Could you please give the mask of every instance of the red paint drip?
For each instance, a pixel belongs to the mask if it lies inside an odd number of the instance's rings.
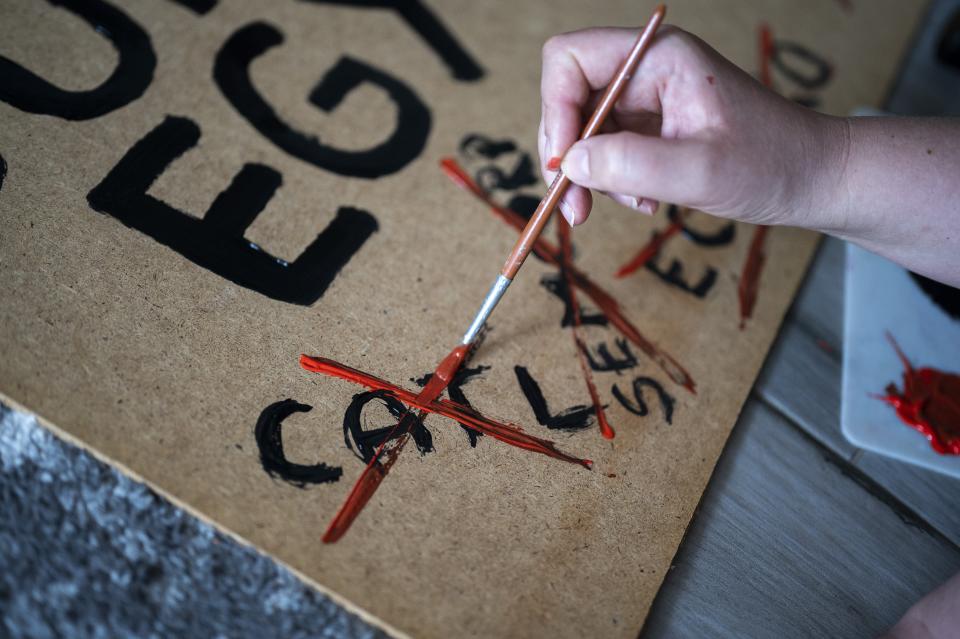
[[[547,165],[548,170],[555,171],[559,169],[562,161],[560,157],[554,156],[548,160]]]
[[[765,262],[764,243],[769,226],[760,225],[755,227],[753,236],[738,284],[738,295],[740,304],[740,331],[745,328],[746,321],[752,317],[758,294],[760,276]]]
[[[580,308],[576,298],[576,288],[570,275],[569,269],[572,264],[572,257],[571,228],[566,224],[557,222],[556,227],[561,250],[561,273],[565,280],[567,293],[573,314],[572,334],[580,365],[584,378],[595,412],[601,434],[606,440],[615,438],[615,432],[608,422],[603,405],[599,397],[586,356],[586,347],[580,336],[580,331],[582,327]]]
[[[673,222],[662,231],[655,231],[649,242],[641,248],[637,254],[616,272],[615,277],[622,278],[627,276],[635,272],[641,268],[660,251],[662,247],[668,239],[679,232],[683,227],[684,216],[682,211],[678,216],[677,220]]]
[[[587,295],[618,331],[658,365],[674,382],[695,393],[695,383],[687,371],[667,353],[648,340],[623,314],[617,301],[574,265],[570,264],[566,269],[574,285]],[[525,227],[526,221],[521,215],[494,202],[452,158],[444,158],[440,164],[445,173],[457,184],[472,193],[479,199],[489,206],[492,211],[505,222],[519,231]],[[548,241],[539,237],[534,244],[533,251],[538,257],[557,267],[561,267],[560,251]]]
[[[929,442],[934,451],[940,454],[960,455],[960,375],[944,372],[930,368],[914,369],[892,336],[888,334],[888,338],[904,366],[902,393],[892,383],[886,387],[886,395],[878,397],[893,406],[899,418],[924,436]]]

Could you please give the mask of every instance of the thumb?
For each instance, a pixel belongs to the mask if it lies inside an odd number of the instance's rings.
[[[697,206],[710,199],[709,180],[715,148],[708,142],[694,139],[680,140],[649,136],[628,132],[620,132],[595,136],[575,143],[565,154],[562,164],[563,171],[572,182],[584,187],[614,193],[619,193],[685,205]]]

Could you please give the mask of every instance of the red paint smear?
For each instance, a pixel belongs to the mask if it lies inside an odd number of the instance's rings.
[[[960,375],[947,373],[931,368],[914,369],[892,336],[888,334],[888,338],[904,366],[903,381],[903,393],[899,392],[895,384],[887,385],[886,395],[878,397],[893,406],[900,419],[926,437],[934,451],[940,454],[960,455]]]
[[[571,228],[566,224],[559,222],[556,226],[561,250],[561,273],[565,280],[567,293],[573,314],[572,334],[580,365],[584,378],[595,412],[601,434],[605,439],[613,439],[615,434],[606,417],[605,411],[596,388],[590,368],[586,358],[585,346],[580,336],[580,331],[582,324],[580,308],[576,298],[575,286],[570,275],[569,269],[572,264]]]
[[[575,286],[587,295],[617,330],[662,368],[674,382],[695,393],[695,383],[686,370],[667,353],[648,340],[623,314],[617,301],[574,265],[570,264],[566,269]],[[493,212],[507,223],[518,230],[522,230],[527,222],[521,215],[494,202],[452,158],[444,158],[440,164],[445,173],[457,184],[472,193],[491,208]],[[557,267],[561,266],[560,251],[545,239],[539,237],[534,244],[533,251],[537,256]]]
[[[662,231],[655,231],[649,242],[644,246],[640,250],[633,258],[626,263],[616,272],[615,277],[622,278],[627,276],[635,272],[644,266],[653,256],[657,254],[667,240],[680,231],[683,227],[684,214],[681,212],[676,221],[672,223]]]
[[[765,260],[764,245],[766,235],[769,227],[761,225],[755,227],[753,236],[738,284],[738,293],[740,305],[740,330],[744,330],[746,321],[751,318],[757,299],[760,277]]]
[[[547,163],[548,170],[555,171],[559,169],[562,161],[560,157],[554,156],[549,159]]]
[[[759,29],[759,67],[760,81],[765,87],[772,88],[773,85],[770,67],[770,60],[773,54],[773,42],[772,31],[767,23],[761,23]]]

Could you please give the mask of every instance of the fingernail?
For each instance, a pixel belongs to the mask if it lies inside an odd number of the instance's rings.
[[[574,218],[571,211],[568,208],[565,202],[561,201],[558,205],[560,209],[562,215],[569,225],[569,226],[574,227]]]
[[[654,203],[650,200],[644,199],[638,204],[637,210],[645,214],[649,215],[653,215],[655,212]]]
[[[553,156],[548,160],[547,165],[547,169],[551,171],[555,171],[559,169],[561,165],[561,158],[558,156]]]
[[[562,161],[563,171],[574,181],[582,181],[588,179],[590,176],[589,155],[586,150],[575,147],[567,152]]]

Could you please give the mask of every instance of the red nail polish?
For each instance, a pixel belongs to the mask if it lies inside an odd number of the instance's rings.
[[[553,156],[548,160],[547,165],[548,170],[555,171],[559,169],[561,164],[561,158],[557,156]]]

